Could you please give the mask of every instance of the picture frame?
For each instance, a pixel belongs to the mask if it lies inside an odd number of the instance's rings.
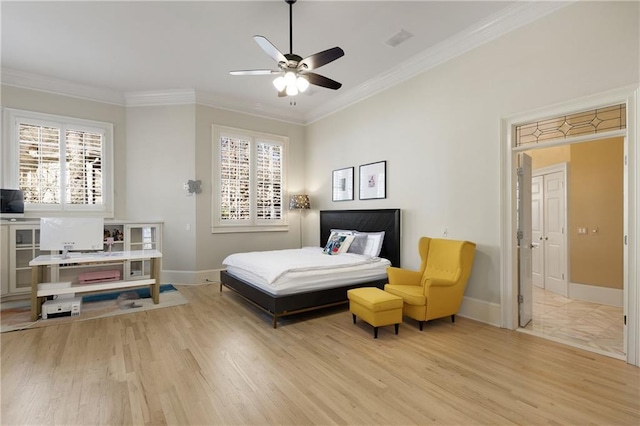
[[[349,168],[338,169],[333,171],[332,186],[332,201],[346,201],[354,199],[354,167],[347,167]]]
[[[373,199],[382,199],[386,198],[386,161],[379,161],[379,162],[364,164],[359,167],[359,188],[360,186],[359,196],[360,200]]]

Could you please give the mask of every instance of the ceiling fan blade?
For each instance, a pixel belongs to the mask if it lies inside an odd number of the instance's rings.
[[[271,57],[275,61],[278,63],[287,63],[287,60],[283,53],[280,52],[269,40],[264,37],[256,34],[253,38],[267,55]]]
[[[281,71],[277,71],[265,69],[258,69],[256,70],[238,70],[230,71],[231,76],[232,75],[268,75],[278,73]]]
[[[334,47],[307,57],[302,60],[298,65],[298,70],[312,70],[318,68],[331,62],[343,56],[344,56],[344,51],[339,47]]]
[[[334,80],[328,78],[321,75],[309,72],[306,72],[301,74],[312,84],[319,86],[324,87],[335,90],[339,89],[342,85],[342,84]]]

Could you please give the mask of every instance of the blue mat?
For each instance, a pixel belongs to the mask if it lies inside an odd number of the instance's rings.
[[[134,292],[138,294],[140,298],[150,298],[150,288],[148,287],[129,289],[124,289],[119,291],[107,293],[102,293],[91,295],[83,296],[82,299],[83,302],[92,302],[109,300],[113,300],[117,299],[119,295],[125,292]],[[160,286],[160,293],[171,291],[178,291],[172,284],[165,284]]]

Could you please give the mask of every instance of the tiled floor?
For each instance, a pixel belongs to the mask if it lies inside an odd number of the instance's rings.
[[[534,286],[533,299],[533,320],[522,331],[552,340],[620,359],[626,359],[623,341],[623,308],[569,299],[560,295]]]

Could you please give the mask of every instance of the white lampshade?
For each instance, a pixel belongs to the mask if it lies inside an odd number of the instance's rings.
[[[296,84],[299,91],[302,92],[306,91],[309,86],[309,83],[307,79],[303,77],[299,76],[296,80]]]
[[[274,79],[273,83],[275,87],[279,92],[283,90],[286,86],[286,81],[284,77],[282,76],[280,76],[275,79]]]
[[[295,83],[293,84],[287,84],[286,93],[289,96],[294,96],[298,94],[298,89]]]
[[[286,82],[287,85],[295,85],[296,79],[296,74],[293,72],[290,71],[285,73],[284,78]]]

